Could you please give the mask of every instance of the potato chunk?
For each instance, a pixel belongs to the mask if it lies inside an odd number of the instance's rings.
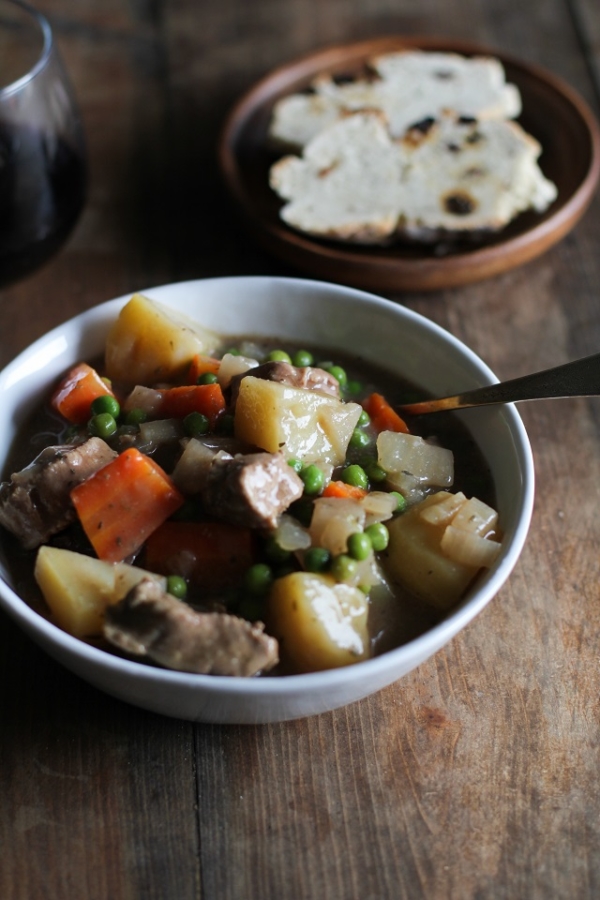
[[[105,355],[107,376],[115,381],[131,384],[153,385],[162,382],[170,382],[183,376],[195,354],[210,354],[218,345],[219,341],[215,334],[203,328],[185,316],[141,294],[135,294],[123,308],[108,334]]]
[[[34,575],[57,624],[75,637],[90,637],[102,634],[104,612],[107,606],[121,600],[135,584],[145,577],[151,577],[164,587],[167,579],[124,563],[112,564],[68,550],[43,545],[38,552],[35,565]]]
[[[267,630],[279,640],[281,658],[287,668],[297,673],[316,671],[345,666],[367,658],[370,654],[369,636],[367,631],[368,599],[358,588],[335,582],[330,576],[301,572],[296,572],[275,581],[268,600]]]
[[[241,380],[235,413],[235,435],[241,440],[271,452],[281,451],[289,458],[298,458],[307,463],[327,463],[335,466],[343,463],[349,441],[362,410],[357,403],[345,403],[331,396],[309,390],[290,387],[282,383],[262,379],[249,375]]]

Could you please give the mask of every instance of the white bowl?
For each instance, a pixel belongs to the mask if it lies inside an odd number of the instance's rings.
[[[505,536],[497,563],[474,585],[457,608],[425,634],[386,654],[345,668],[295,676],[246,679],[185,674],[156,668],[119,658],[73,638],[33,611],[16,593],[7,572],[0,581],[0,605],[47,653],[93,685],[123,700],[159,713],[189,720],[220,723],[259,723],[281,721],[321,713],[360,699],[396,681],[438,651],[481,611],[509,577],[525,542],[533,507],[534,471],[531,449],[522,421],[513,405],[468,410],[460,413],[488,462],[495,482],[500,519]],[[142,291],[225,335],[247,334],[271,336],[356,352],[440,396],[497,381],[490,369],[465,345],[433,323],[397,304],[357,290],[308,280],[261,277],[244,277],[191,281]],[[60,326],[30,346],[0,373],[0,435],[0,467],[16,432],[26,415],[70,364],[101,354],[108,327],[130,295],[97,306]]]

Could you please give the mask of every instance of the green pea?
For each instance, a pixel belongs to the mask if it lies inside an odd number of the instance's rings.
[[[235,356],[240,356],[241,354],[240,350],[236,348],[233,347],[226,350],[224,355],[227,354]]]
[[[341,367],[337,365],[332,365],[328,367],[327,371],[336,378],[340,385],[340,388],[343,389],[347,386],[348,379],[345,370]]]
[[[269,536],[265,545],[265,554],[270,562],[277,565],[280,565],[289,561],[292,555],[290,551],[283,549],[273,536]]]
[[[120,404],[114,396],[107,394],[95,398],[91,405],[92,416],[109,413],[116,421],[120,414]]]
[[[358,428],[355,428],[350,438],[349,446],[355,449],[363,449],[370,445],[371,439],[369,435],[364,431]]]
[[[341,554],[333,558],[330,569],[331,573],[337,582],[350,582],[357,573],[358,565],[357,561],[347,554]]]
[[[288,464],[298,475],[303,468],[303,464],[301,460],[294,458],[288,460]]]
[[[167,593],[175,597],[175,598],[183,600],[187,595],[187,583],[183,577],[176,575],[168,575],[166,582],[166,589]]]
[[[125,420],[125,424],[130,425],[139,425],[147,420],[147,413],[143,409],[139,408],[133,408],[126,413]]]
[[[91,435],[105,439],[112,437],[117,432],[117,423],[114,417],[109,413],[101,413],[94,416],[89,420],[88,429]]]
[[[292,361],[290,356],[287,352],[280,349],[274,349],[267,354],[266,361],[278,361],[285,362],[291,364]]]
[[[357,532],[350,535],[347,540],[347,547],[349,555],[355,560],[360,561],[367,559],[372,551],[372,543],[369,535],[365,532]]]
[[[367,534],[371,541],[372,545],[374,551],[379,552],[385,550],[389,542],[389,533],[387,527],[382,523],[378,522],[370,525],[365,529],[365,534]]]
[[[390,491],[390,495],[396,498],[397,505],[395,511],[394,509],[394,514],[398,514],[402,512],[406,509],[406,500],[404,496],[400,493],[395,491]]]
[[[244,586],[247,592],[253,596],[262,596],[266,594],[270,588],[273,580],[273,573],[271,567],[264,563],[256,563],[247,570],[244,580]]]
[[[192,412],[183,418],[183,428],[187,436],[194,437],[206,434],[209,430],[209,421],[206,416],[198,412]]]
[[[387,477],[387,473],[379,464],[374,461],[371,461],[364,464],[363,467],[370,482],[375,483],[382,483]]]
[[[312,366],[314,362],[314,357],[309,351],[300,349],[293,355],[292,360],[294,366],[299,367],[303,367]]]
[[[320,494],[324,487],[325,483],[325,476],[322,470],[316,464],[310,464],[302,468],[299,474],[304,484],[304,493],[310,496],[314,496]]]
[[[357,427],[364,427],[369,424],[371,420],[369,415],[366,410],[362,410],[357,423]]]
[[[359,381],[355,380],[348,380],[346,387],[346,391],[348,394],[355,395],[359,394],[363,391],[362,385]]]
[[[368,478],[364,469],[359,464],[352,464],[343,469],[341,475],[341,480],[346,484],[364,489],[368,489]]]
[[[311,547],[304,553],[304,566],[307,571],[312,572],[322,572],[326,570],[330,564],[331,556],[330,552],[326,549],[321,547]]]
[[[218,378],[216,374],[211,372],[205,372],[198,377],[197,382],[198,385],[205,385],[214,384],[218,382]]]

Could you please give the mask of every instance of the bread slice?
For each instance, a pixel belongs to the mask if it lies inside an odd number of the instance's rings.
[[[400,51],[375,57],[370,62],[376,76],[371,81],[365,78],[338,84],[329,76],[323,75],[314,80],[311,93],[293,94],[278,101],[273,108],[269,131],[269,139],[272,145],[299,150],[323,129],[348,113],[366,109],[379,109],[386,115],[392,137],[400,137],[410,127],[427,118],[436,118],[445,113],[481,119],[514,118],[521,112],[521,99],[517,86],[506,83],[504,70],[500,61],[492,57],[465,57],[458,54],[421,51]]]
[[[503,228],[519,213],[529,208],[542,213],[557,197],[557,188],[542,173],[537,162],[542,147],[515,122],[498,120],[474,122],[442,116],[427,132],[409,133],[399,144],[405,175],[398,231],[418,240],[436,240],[442,234],[453,236],[464,235],[468,232],[495,231]]]
[[[316,136],[306,147],[302,157],[286,156],[270,168],[270,185],[286,202],[280,212],[281,218],[290,226],[312,235],[365,243],[383,243],[396,231],[403,187],[402,158],[397,146],[390,137],[384,118],[377,112],[364,111],[341,119]]]
[[[293,228],[316,236],[365,243],[389,243],[395,236],[426,242],[445,237],[460,237],[468,233],[500,230],[520,212],[531,207],[540,213],[556,198],[556,187],[544,177],[537,163],[541,146],[516,123],[502,120],[472,121],[445,115],[408,131],[402,140],[393,141],[380,111],[364,111],[348,115],[327,128],[306,145],[302,157],[288,156],[276,163],[270,170],[270,185],[286,202],[279,215]]]

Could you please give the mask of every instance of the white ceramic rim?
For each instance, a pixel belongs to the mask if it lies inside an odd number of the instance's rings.
[[[196,686],[204,696],[211,695],[217,703],[219,697],[260,698],[263,702],[293,694],[300,695],[337,689],[360,681],[390,683],[386,675],[390,669],[407,672],[432,655],[443,646],[477,615],[498,592],[514,568],[526,539],[533,511],[534,493],[534,463],[528,436],[515,406],[508,403],[502,410],[514,438],[515,450],[524,478],[518,523],[509,546],[502,551],[499,564],[479,582],[476,596],[462,604],[426,633],[380,656],[346,667],[311,673],[278,677],[247,678],[179,673],[120,658],[74,638],[38,614],[0,578],[0,606],[32,636],[36,634],[48,653],[50,645],[97,668],[108,669],[115,675],[133,676],[146,682],[147,686],[180,687],[191,691]],[[169,303],[163,294],[213,282],[238,288],[243,281],[268,284],[312,286],[320,290],[343,291],[348,301],[369,302],[387,309],[394,308],[399,316],[426,328],[442,342],[451,344],[464,355],[479,374],[482,384],[492,384],[498,380],[490,368],[461,341],[433,322],[401,305],[360,290],[314,280],[263,276],[234,277],[229,278],[201,279],[142,289],[141,293]],[[12,382],[20,380],[32,357],[53,358],[66,346],[61,332],[66,325],[75,326],[84,320],[88,331],[105,323],[133,294],[128,294],[99,305],[61,324],[28,347],[0,373],[0,395]],[[403,657],[407,657],[406,668],[402,665]]]

